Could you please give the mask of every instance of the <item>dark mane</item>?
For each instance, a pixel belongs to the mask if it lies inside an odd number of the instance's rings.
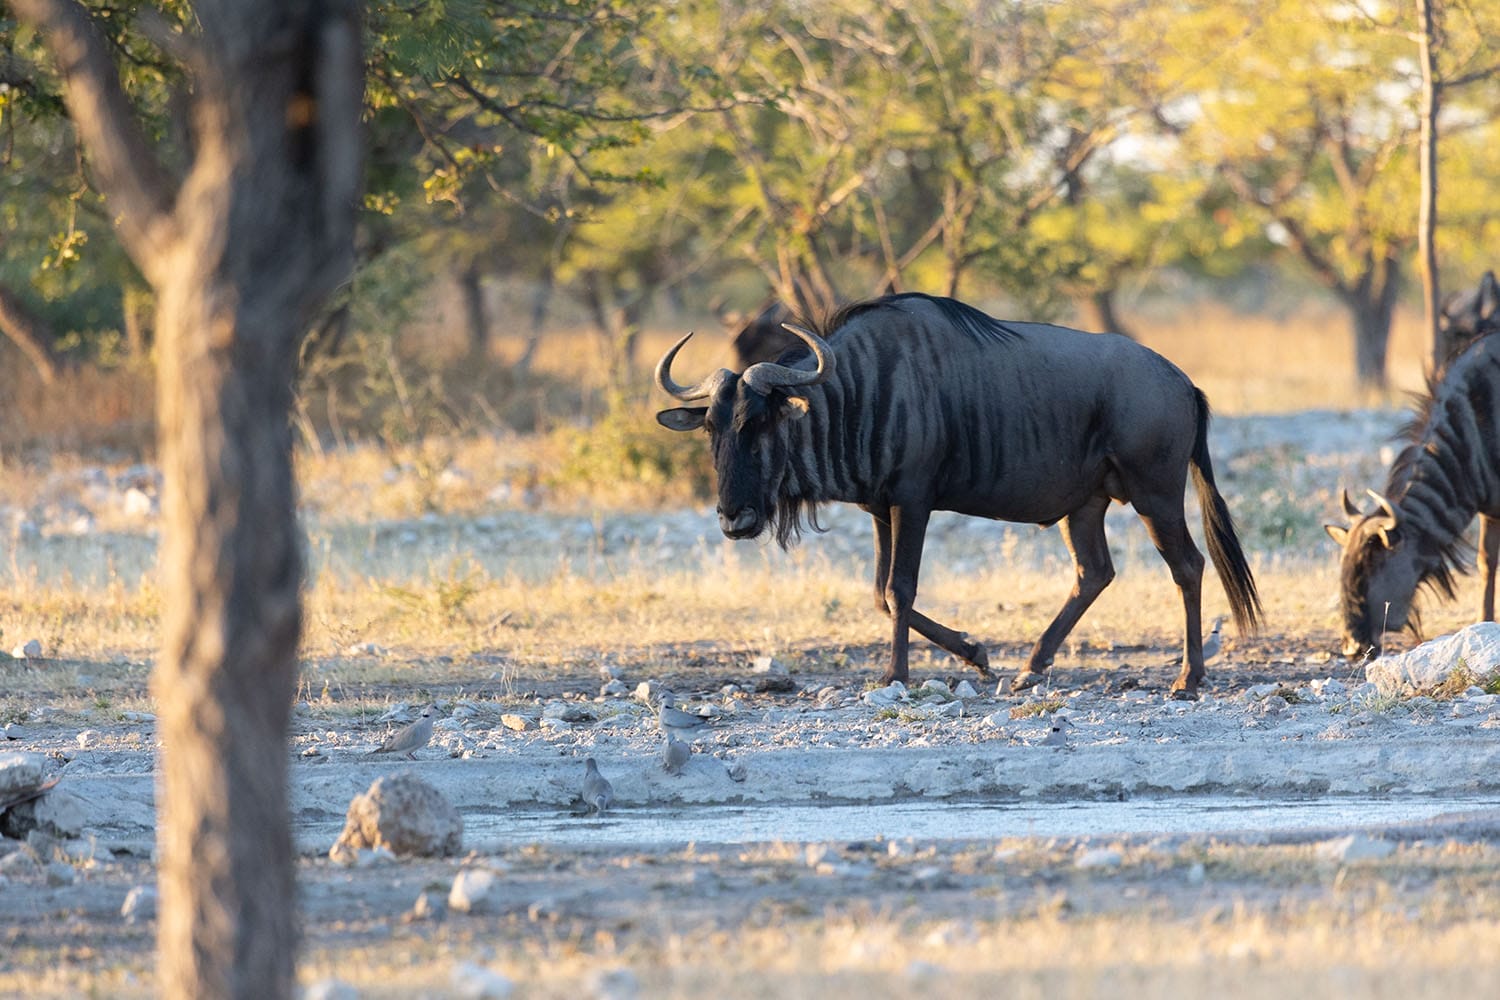
[[[882,309],[900,309],[906,302],[923,301],[936,306],[951,324],[979,341],[1003,343],[1018,338],[1020,334],[1012,328],[974,307],[954,299],[918,293],[900,293],[852,303],[839,309],[816,329],[821,336],[827,337],[859,316]]]
[[[1424,470],[1440,461],[1433,444],[1446,402],[1457,388],[1446,385],[1449,375],[1477,345],[1477,341],[1454,356],[1435,372],[1428,372],[1424,392],[1411,394],[1412,412],[1393,440],[1403,444],[1389,471],[1385,493],[1399,509],[1414,482],[1422,477]],[[1417,585],[1450,600],[1456,596],[1457,576],[1467,574],[1473,565],[1475,549],[1461,530],[1446,538],[1425,518],[1414,520],[1407,518],[1403,527],[1411,533],[1413,542],[1418,545],[1423,569]],[[1345,589],[1363,586],[1362,574],[1356,571],[1345,583]],[[1414,606],[1410,617],[1413,630],[1420,636],[1419,614]],[[1437,442],[1436,450],[1451,450],[1447,442]],[[1372,561],[1360,560],[1357,569],[1366,570]]]

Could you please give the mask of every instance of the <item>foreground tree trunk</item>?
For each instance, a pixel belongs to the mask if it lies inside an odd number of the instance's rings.
[[[352,0],[203,0],[195,6],[197,35],[172,36],[193,77],[191,166],[179,185],[161,168],[135,122],[104,44],[76,0],[12,0],[17,13],[39,25],[65,79],[69,111],[132,256],[156,292],[160,453],[164,476],[162,553],[163,647],[151,683],[161,711],[159,994],[170,998],[284,998],[293,995],[296,935],[293,853],[289,827],[285,745],[301,623],[299,538],[295,513],[289,422],[299,340],[321,302],[349,270],[360,165],[358,132],[361,98],[359,6]]]

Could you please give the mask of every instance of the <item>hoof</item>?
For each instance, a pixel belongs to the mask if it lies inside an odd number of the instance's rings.
[[[1044,681],[1046,677],[1044,673],[1032,671],[1026,671],[1016,675],[1010,686],[1011,692],[1020,692],[1031,688]]]
[[[968,658],[968,662],[975,667],[981,677],[986,679],[991,677],[992,673],[989,668],[989,663],[987,654],[983,646],[975,645],[973,654]]]
[[[1196,688],[1180,688],[1174,687],[1170,694],[1171,700],[1180,701],[1198,701],[1200,696]]]

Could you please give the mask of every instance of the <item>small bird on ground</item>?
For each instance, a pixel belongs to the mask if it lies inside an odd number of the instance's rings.
[[[1222,626],[1226,620],[1225,616],[1221,615],[1214,618],[1209,631],[1204,635],[1202,644],[1203,660],[1205,664],[1217,656],[1222,649]],[[1176,657],[1164,662],[1168,665],[1181,665],[1183,657]]]
[[[1038,745],[1059,748],[1068,748],[1068,733],[1072,726],[1071,722],[1066,717],[1054,716],[1049,731],[1040,741]]]
[[[683,766],[688,762],[692,754],[691,746],[687,743],[678,739],[674,733],[668,731],[663,753],[663,765],[667,772],[674,775],[679,775]]]
[[[1218,655],[1222,648],[1221,628],[1226,618],[1221,615],[1214,618],[1210,631],[1204,636],[1202,646],[1203,659],[1206,663]]]
[[[709,721],[708,717],[688,712],[673,706],[663,699],[659,705],[657,712],[659,727],[664,733],[670,730],[690,730],[705,726]]]
[[[584,777],[582,794],[585,803],[593,813],[602,815],[611,803],[613,791],[611,783],[599,772],[595,758],[590,757],[585,760],[586,772]]]
[[[434,724],[432,705],[423,708],[419,719],[392,734],[380,747],[370,751],[370,755],[381,754],[399,754],[413,760],[415,751],[422,749],[428,744],[433,734]]]

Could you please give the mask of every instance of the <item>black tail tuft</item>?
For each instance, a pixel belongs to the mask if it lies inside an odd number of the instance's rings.
[[[1215,483],[1207,441],[1210,412],[1207,397],[1196,388],[1197,423],[1192,460],[1192,472],[1202,511],[1204,531],[1209,554],[1226,592],[1237,627],[1242,634],[1257,631],[1262,615],[1262,609],[1256,586],[1247,560],[1239,542],[1232,517]]]

